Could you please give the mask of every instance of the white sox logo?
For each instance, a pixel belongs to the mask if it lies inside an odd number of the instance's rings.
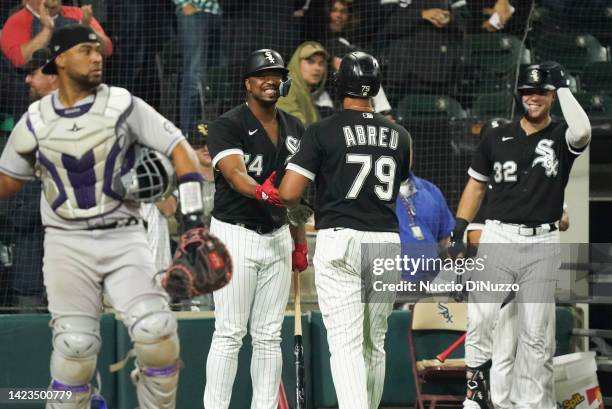
[[[273,64],[276,63],[275,59],[270,51],[266,51],[265,53],[265,57],[269,62]]]
[[[541,139],[538,143],[535,149],[535,153],[540,156],[533,160],[532,167],[534,167],[540,163],[545,170],[546,176],[550,177],[554,177],[557,175],[559,162],[556,158],[555,152],[552,148],[554,141],[547,139]]]
[[[531,69],[529,76],[530,74],[531,81],[536,83],[540,81],[540,73],[538,69],[533,69],[532,71]]]
[[[286,159],[285,163],[288,163],[291,158],[299,151],[300,145],[300,140],[299,140],[295,137],[291,136],[287,136],[285,144],[286,148],[289,153],[289,154]]]
[[[446,305],[442,303],[438,303],[438,307],[439,313],[446,321],[448,323],[453,323],[453,317],[450,312],[450,311]]]

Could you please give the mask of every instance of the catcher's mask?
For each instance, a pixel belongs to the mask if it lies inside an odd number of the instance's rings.
[[[149,203],[153,203],[170,195],[175,188],[176,184],[176,179],[173,166],[168,158],[162,154],[156,151],[146,147],[138,146],[134,166],[126,174],[121,177],[121,183],[125,190],[125,200],[129,200]]]

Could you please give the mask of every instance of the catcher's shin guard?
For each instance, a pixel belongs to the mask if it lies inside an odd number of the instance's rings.
[[[63,395],[57,395],[59,399],[55,399],[46,403],[45,409],[90,409],[91,387],[89,384],[75,385],[70,385],[64,384],[56,380],[53,380],[49,389],[53,391],[62,391],[67,392]]]
[[[51,325],[53,329],[53,351],[51,357],[50,370],[52,378],[51,390],[71,392],[60,399],[51,401],[46,404],[46,409],[88,409],[92,392],[90,382],[95,373],[97,357],[101,344],[101,338],[99,332],[99,321],[95,318],[84,315],[75,314],[58,316],[52,320]]]
[[[489,371],[492,365],[492,361],[490,360],[477,367],[467,367],[466,377],[467,375],[467,389],[466,400],[478,404],[480,409],[489,409],[493,408],[490,398],[489,387]]]
[[[136,362],[136,368],[131,372],[131,377],[137,388],[137,395],[140,409],[175,409],[176,394],[178,382],[180,365],[178,360],[174,363],[162,368],[141,368],[138,362]]]
[[[134,343],[134,350],[136,357],[136,368],[132,373],[132,378],[137,387],[137,393],[140,409],[174,409],[178,381],[180,345],[177,334],[177,322],[173,313],[169,309],[164,299],[156,297],[142,300],[129,309],[124,319]]]

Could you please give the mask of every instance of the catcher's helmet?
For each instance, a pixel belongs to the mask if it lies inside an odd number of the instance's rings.
[[[560,68],[559,64],[554,62],[544,62],[542,63],[529,65],[520,71],[517,86],[517,90],[520,91],[526,89],[538,89],[551,90],[553,91],[557,89],[552,73],[553,70]]]
[[[359,98],[367,98],[376,96],[379,92],[381,81],[381,73],[378,61],[372,56],[364,52],[356,51],[358,52],[352,52],[344,56],[341,62],[340,68],[336,76],[336,86],[341,96],[349,96]]]
[[[146,147],[138,146],[134,166],[125,175],[121,176],[121,183],[125,190],[125,200],[153,203],[170,195],[175,188],[176,180],[174,169],[169,159],[161,153]]]
[[[277,51],[270,49],[261,49],[253,52],[249,57],[246,63],[243,79],[245,79],[263,70],[279,70],[282,74],[282,79],[279,91],[281,96],[286,96],[288,95],[291,83],[291,78],[288,77],[289,70],[285,66],[284,60]]]

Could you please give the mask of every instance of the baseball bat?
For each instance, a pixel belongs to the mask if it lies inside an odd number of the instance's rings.
[[[460,337],[451,345],[446,349],[436,356],[436,359],[443,363],[450,355],[455,350],[464,342],[466,337],[466,333],[465,333]]]
[[[296,378],[296,409],[306,409],[305,398],[305,378],[304,355],[302,340],[301,309],[300,277],[298,271],[293,271],[294,291],[294,302],[295,306],[294,311],[294,320],[295,324],[294,329],[294,351]]]

